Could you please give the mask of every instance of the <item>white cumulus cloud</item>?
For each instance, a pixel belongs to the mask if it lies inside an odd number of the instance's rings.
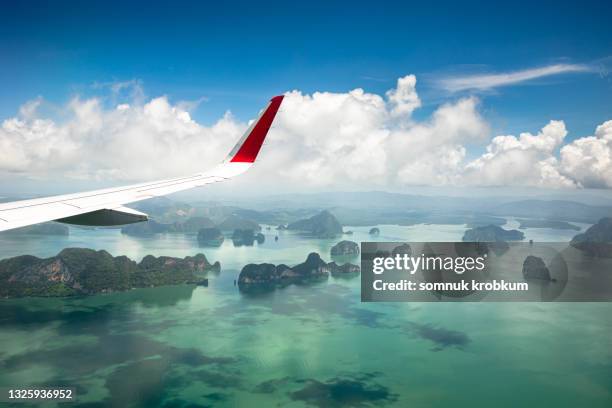
[[[576,140],[561,149],[560,171],[573,179],[578,185],[586,187],[603,188],[612,188],[612,120],[609,120],[597,127],[594,136],[586,137]]]
[[[231,188],[285,191],[391,188],[395,189],[413,185],[585,187],[612,187],[612,120],[597,127],[596,134],[566,143],[567,131],[564,121],[550,120],[539,132],[491,137],[489,124],[479,112],[479,100],[474,97],[465,97],[442,104],[426,119],[416,120],[412,114],[421,104],[413,74],[399,79],[395,88],[382,95],[367,92],[360,88],[342,93],[320,92],[305,94],[297,90],[288,92],[259,160],[251,171],[231,182]],[[101,98],[73,98],[65,106],[61,121],[39,115],[39,106],[46,102],[39,98],[24,105],[17,116],[4,120],[0,127],[0,177],[10,181],[17,176],[44,180],[71,179],[115,181],[119,182],[144,181],[191,174],[211,168],[223,158],[247,126],[228,112],[211,125],[203,125],[194,120],[184,103],[172,103],[165,96],[142,100],[142,94],[117,102],[110,108],[104,105]]]
[[[104,109],[97,98],[84,100],[77,98],[72,99],[64,109],[71,119],[61,123],[38,117],[32,109],[27,109],[28,114],[5,120],[0,128],[0,173],[20,174],[36,178],[68,177],[79,179],[110,180],[142,180],[188,174],[215,164],[219,160],[218,151],[229,149],[244,127],[227,114],[211,126],[202,126],[191,119],[189,113],[170,104],[166,97],[157,97],[142,105],[121,104],[112,109]]]
[[[537,134],[523,133],[518,137],[507,135],[496,136],[486,148],[486,153],[466,165],[464,177],[469,183],[483,185],[527,185],[531,186],[542,185],[551,187],[570,186],[572,183],[561,176],[554,170],[556,166],[553,155],[554,150],[561,144],[568,132],[563,121],[551,121]]]
[[[421,102],[416,90],[416,79],[415,75],[408,75],[398,79],[396,89],[389,90],[386,94],[390,103],[392,104],[392,114],[397,116],[402,115],[408,115],[421,106]]]

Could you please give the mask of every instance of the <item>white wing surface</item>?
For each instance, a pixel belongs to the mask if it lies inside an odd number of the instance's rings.
[[[185,177],[86,192],[4,203],[0,204],[0,231],[12,229],[48,221],[56,221],[80,225],[106,226],[126,224],[148,220],[147,215],[124,206],[129,203],[165,195],[184,190],[224,181],[247,171],[255,161],[284,96],[275,96],[266,108],[241,138],[224,161],[211,170]]]

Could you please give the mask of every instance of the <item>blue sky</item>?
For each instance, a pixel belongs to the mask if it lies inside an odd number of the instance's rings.
[[[33,1],[4,3],[0,17],[0,192],[41,193],[77,190],[77,182],[88,188],[183,175],[206,169],[222,157],[272,95],[288,93],[258,166],[229,189],[265,191],[382,190],[411,191],[414,186],[579,189],[612,189],[612,14],[611,2],[438,2],[434,4],[401,2],[276,2]]]
[[[327,91],[345,92],[358,86],[378,95],[393,87],[398,77],[415,73],[423,106],[414,116],[426,116],[440,103],[461,96],[442,92],[433,84],[440,76],[517,71],[558,63],[589,64],[599,72],[560,74],[477,93],[483,102],[482,111],[497,132],[512,133],[528,130],[535,132],[550,119],[564,119],[572,138],[592,134],[595,126],[612,117],[612,81],[608,72],[612,50],[612,7],[609,2],[536,2],[517,4],[438,2],[433,6],[403,2],[366,2],[362,4],[333,2],[232,2],[225,5],[220,2],[35,2],[5,2],[0,18],[0,118],[14,116],[21,104],[38,96],[56,103],[65,103],[73,94],[87,95],[100,91],[91,84],[140,79],[147,96],[167,95],[172,101],[206,99],[192,114],[200,123],[212,122],[228,108],[241,120],[247,120],[271,95],[298,88],[302,92]]]

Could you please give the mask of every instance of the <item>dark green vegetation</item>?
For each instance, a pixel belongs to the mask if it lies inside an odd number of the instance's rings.
[[[592,256],[607,257],[607,258],[612,257],[612,218],[603,218],[590,227],[583,233],[575,236],[570,243],[571,246],[584,251]]]
[[[360,267],[349,263],[340,266],[333,262],[327,263],[322,260],[319,254],[311,252],[303,263],[290,267],[284,264],[276,265],[266,263],[262,264],[249,264],[244,267],[240,273],[238,281],[239,288],[244,291],[264,289],[273,289],[277,287],[283,287],[293,283],[304,283],[313,282],[328,278],[331,273],[332,276],[353,275],[360,273]]]
[[[519,241],[524,239],[524,235],[521,231],[515,230],[506,230],[498,226],[492,225],[478,227],[467,230],[463,236],[462,240],[466,242],[485,242],[508,241]]]
[[[41,296],[45,297],[90,294],[128,290],[134,288],[202,282],[209,271],[220,271],[220,263],[210,264],[203,254],[198,254],[192,257],[181,258],[146,256],[139,264],[124,256],[113,257],[109,252],[80,248],[68,248],[53,257],[43,259],[27,255],[7,259],[0,261],[0,296],[5,297]]]
[[[325,210],[307,219],[299,220],[289,224],[287,227],[288,230],[293,230],[305,233],[311,236],[319,238],[332,238],[343,233],[343,227],[333,214],[326,210]]]
[[[224,240],[224,236],[220,230],[215,227],[210,228],[203,228],[198,231],[197,239],[200,246],[220,246]]]
[[[519,229],[536,228],[546,228],[566,230],[574,230],[579,231],[580,227],[570,223],[564,221],[552,220],[526,219],[519,219],[520,224]]]
[[[69,235],[69,229],[66,225],[58,223],[52,222],[37,224],[6,231],[0,232],[0,234],[12,236],[13,235],[54,235],[65,236]]]
[[[265,236],[261,233],[257,232],[256,234],[252,229],[236,229],[232,235],[232,239],[234,246],[252,246],[256,240],[261,245],[265,240]]]

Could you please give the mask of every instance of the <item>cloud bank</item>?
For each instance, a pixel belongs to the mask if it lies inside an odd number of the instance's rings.
[[[562,120],[551,120],[535,133],[491,136],[489,125],[479,112],[479,100],[474,97],[465,97],[440,105],[426,120],[417,120],[411,115],[421,104],[416,88],[417,80],[412,74],[398,79],[396,86],[383,96],[357,89],[344,93],[317,92],[310,94],[294,91],[288,92],[260,159],[251,171],[232,182],[232,188],[267,187],[276,191],[301,191],[305,189],[347,189],[400,188],[413,185],[496,186],[578,187],[612,188],[612,120],[597,126],[594,135],[566,142],[567,130]],[[164,96],[142,101],[136,98],[106,108],[100,98],[73,98],[64,108],[66,120],[58,121],[39,115],[40,98],[24,104],[17,116],[4,120],[0,128],[0,176],[6,180],[17,176],[44,180],[71,179],[131,182],[186,175],[211,168],[223,158],[248,125],[239,121],[228,112],[211,125],[203,125],[194,121],[184,104],[171,102]]]

